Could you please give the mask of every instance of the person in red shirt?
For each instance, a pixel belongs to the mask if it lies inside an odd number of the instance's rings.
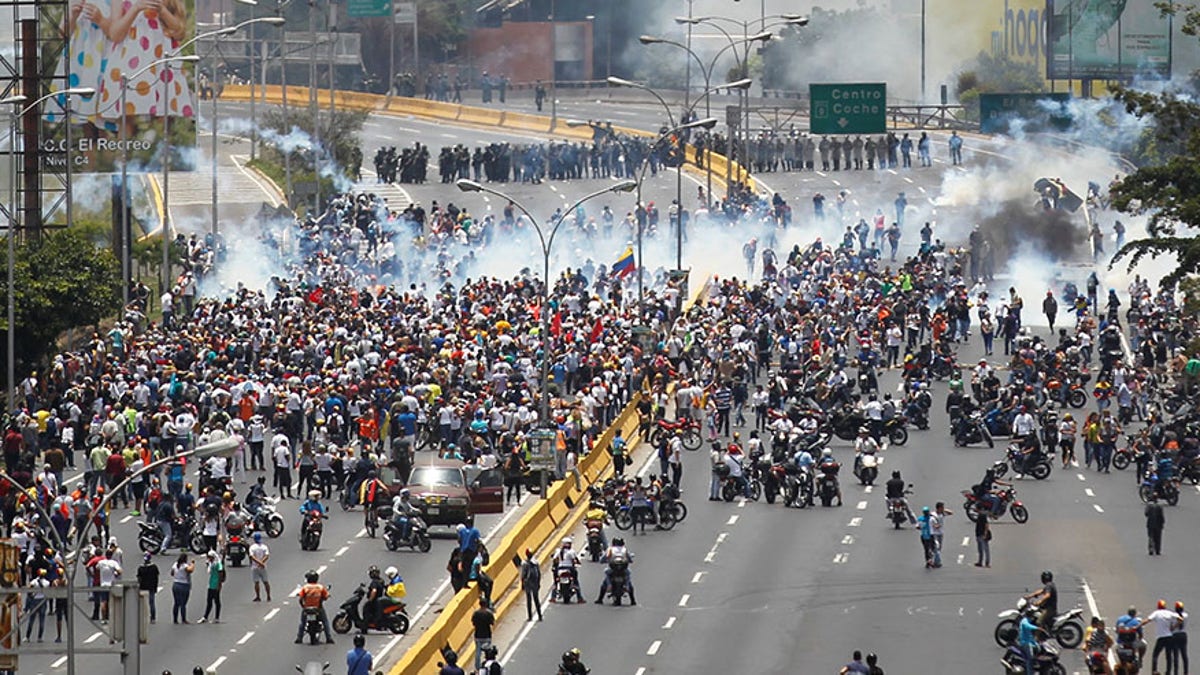
[[[115,489],[125,478],[126,472],[126,467],[123,455],[118,448],[113,448],[112,452],[106,461],[105,470],[108,486],[110,491]],[[111,499],[114,503],[118,498],[122,501],[125,508],[128,508],[129,504],[128,494],[124,489],[112,496]]]
[[[316,571],[311,570],[306,573],[306,582],[298,592],[298,600],[302,610],[295,644],[302,644],[305,627],[305,609],[316,609],[323,627],[327,644],[333,644],[329,621],[323,604],[330,596],[326,587],[319,583],[319,576]]]

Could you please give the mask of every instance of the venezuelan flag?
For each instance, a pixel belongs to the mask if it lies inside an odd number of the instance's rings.
[[[634,272],[636,268],[633,249],[630,245],[626,250],[614,264],[612,268],[613,273],[619,278],[623,278],[628,275]]]

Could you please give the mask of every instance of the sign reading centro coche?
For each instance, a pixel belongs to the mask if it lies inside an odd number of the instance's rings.
[[[810,131],[815,134],[867,134],[882,133],[886,131],[886,83],[840,83],[836,84],[810,84]]]

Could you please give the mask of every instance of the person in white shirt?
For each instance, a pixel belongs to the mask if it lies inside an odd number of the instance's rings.
[[[110,548],[106,553],[105,558],[96,563],[96,570],[99,582],[99,587],[107,589],[112,587],[121,575],[122,571],[121,565],[113,558],[114,549]],[[107,621],[109,610],[109,590],[99,592],[101,607],[101,616]]]
[[[260,584],[265,588],[267,602],[271,602],[271,589],[267,572],[267,566],[270,555],[269,547],[263,541],[262,532],[255,532],[253,536],[254,543],[249,548],[250,565],[255,594],[254,601],[257,602],[261,601]]]
[[[279,490],[279,494],[284,498],[291,499],[291,468],[292,460],[290,448],[285,435],[279,434],[273,438],[273,460],[275,469],[273,486]]]
[[[1180,620],[1179,615],[1167,608],[1166,601],[1161,599],[1157,602],[1157,609],[1149,614],[1140,625],[1153,624],[1156,638],[1152,655],[1151,672],[1159,673],[1157,663],[1160,653],[1166,652],[1166,659],[1169,664],[1172,647],[1172,636],[1174,627]]]
[[[1020,406],[1018,413],[1015,417],[1012,425],[1014,438],[1023,438],[1035,432],[1036,426],[1036,422],[1032,414],[1028,412],[1025,406]]]

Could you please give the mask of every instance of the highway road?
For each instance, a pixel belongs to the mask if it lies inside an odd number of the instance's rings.
[[[937,384],[930,431],[913,431],[906,446],[887,449],[882,475],[898,469],[915,487],[913,510],[942,500],[954,514],[947,520],[942,569],[925,569],[918,535],[908,526],[897,532],[885,518],[882,490],[857,486],[849,472],[853,456],[852,444],[836,441],[831,445],[842,466],[844,506],[795,510],[778,504],[706,502],[709,477],[707,454],[691,452],[685,459],[683,498],[690,507],[689,519],[672,531],[625,538],[633,553],[638,607],[551,606],[544,623],[527,623],[517,610],[502,630],[499,645],[511,672],[551,672],[565,649],[580,647],[586,664],[596,673],[765,672],[831,673],[849,660],[852,651],[875,652],[888,673],[1000,672],[1000,649],[991,641],[997,613],[1014,605],[1019,595],[1038,587],[1042,569],[1054,570],[1060,591],[1060,611],[1077,606],[1113,622],[1131,603],[1147,614],[1157,598],[1190,600],[1192,567],[1200,542],[1188,533],[1200,509],[1200,497],[1190,485],[1177,508],[1168,508],[1163,557],[1147,557],[1143,514],[1132,471],[1100,474],[1082,467],[1054,471],[1048,480],[1016,479],[1016,490],[1031,512],[1030,522],[1021,526],[1007,516],[994,525],[991,569],[977,568],[972,524],[962,515],[960,491],[971,486],[1008,443],[998,440],[996,449],[954,447],[947,434],[943,383]],[[580,574],[587,599],[593,601],[604,569],[589,562]],[[968,363],[983,353],[977,340],[959,352]],[[1065,655],[1068,672],[1084,669],[1080,654]],[[894,390],[899,378],[894,371],[882,379],[883,391]]]

